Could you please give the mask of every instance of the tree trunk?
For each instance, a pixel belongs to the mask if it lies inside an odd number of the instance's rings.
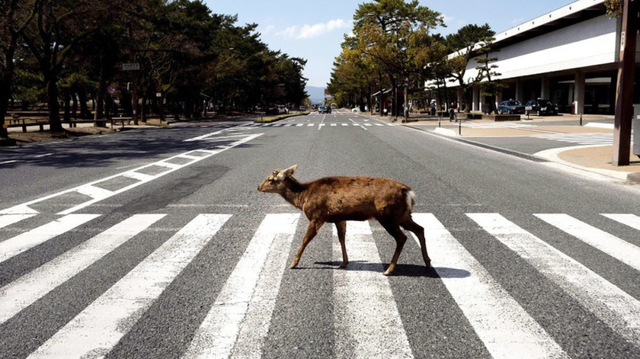
[[[94,115],[95,127],[106,127],[106,121],[101,121],[104,117],[104,105],[106,93],[106,89],[107,85],[106,86],[105,72],[103,68],[100,69],[99,77],[97,93],[97,107]]]
[[[8,109],[8,104],[12,94],[11,87],[12,87],[14,70],[14,64],[13,60],[15,52],[15,47],[17,43],[17,37],[12,36],[10,45],[4,55],[5,57],[4,69],[0,73],[0,138],[8,138],[8,130],[4,127],[6,114]]]
[[[5,73],[1,75],[3,76],[0,80],[0,138],[8,138],[8,129],[4,128],[5,122],[5,117],[7,112],[9,99],[11,96],[11,81],[5,77]]]
[[[146,92],[143,96],[142,100],[141,109],[141,122],[146,123],[147,121],[147,97]]]
[[[71,108],[70,104],[71,100],[71,97],[69,91],[71,91],[67,89],[65,90],[64,91],[64,121],[70,124],[71,122]]]
[[[50,71],[48,75],[47,85],[48,93],[49,119],[51,132],[63,132],[62,124],[60,117],[60,105],[58,101],[59,91],[56,83],[57,81],[57,75],[54,71]]]
[[[82,118],[86,118],[90,117],[90,113],[87,104],[87,96],[85,88],[81,88],[78,92],[79,101],[80,107],[80,117]]]

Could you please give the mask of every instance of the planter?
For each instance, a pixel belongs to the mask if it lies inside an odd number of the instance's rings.
[[[498,122],[505,121],[520,121],[521,119],[520,115],[499,114],[495,114],[497,115],[482,115],[482,119],[491,120]]]

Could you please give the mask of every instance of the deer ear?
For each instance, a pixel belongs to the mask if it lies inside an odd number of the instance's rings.
[[[281,179],[281,180],[290,176],[294,173],[297,167],[297,164],[293,166],[284,170],[279,173],[278,178]]]

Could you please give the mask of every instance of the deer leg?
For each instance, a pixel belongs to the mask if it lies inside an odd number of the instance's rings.
[[[426,245],[424,234],[424,230],[421,226],[414,222],[410,215],[406,216],[400,224],[404,228],[412,232],[417,236],[419,241],[424,261],[427,268],[431,267],[431,261],[428,255]]]
[[[301,256],[305,248],[308,244],[316,235],[318,231],[322,226],[325,223],[320,221],[315,221],[311,220],[308,225],[307,231],[303,239],[303,241],[290,267],[290,268],[294,268],[298,265]]]
[[[391,261],[390,265],[384,273],[384,275],[388,275],[392,274],[395,269],[400,254],[407,239],[406,235],[403,233],[398,224],[392,221],[379,221],[389,234],[393,236],[396,241],[396,249]]]
[[[340,222],[336,222],[335,225],[337,230],[338,236],[342,251],[342,255],[343,259],[342,263],[339,268],[346,268],[346,267],[348,263],[348,258],[345,243],[345,238],[347,223],[346,221],[342,221]]]

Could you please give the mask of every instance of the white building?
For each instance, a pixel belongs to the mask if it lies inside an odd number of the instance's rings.
[[[498,104],[503,100],[515,99],[523,103],[538,98],[547,99],[560,106],[560,112],[594,114],[615,114],[615,94],[619,56],[621,20],[607,17],[603,0],[579,0],[544,15],[521,24],[503,32],[496,34],[493,49],[498,50],[488,56],[497,58],[499,77],[508,87],[494,99],[481,94],[478,88],[473,89],[472,111],[486,111],[489,103],[493,100]],[[640,103],[638,87],[640,80],[640,71],[636,68],[634,103]],[[465,78],[475,77],[477,63],[470,60]],[[636,62],[640,63],[640,40],[636,52]],[[458,89],[458,102],[462,103],[462,92]],[[448,87],[456,87],[458,83],[448,83]]]

